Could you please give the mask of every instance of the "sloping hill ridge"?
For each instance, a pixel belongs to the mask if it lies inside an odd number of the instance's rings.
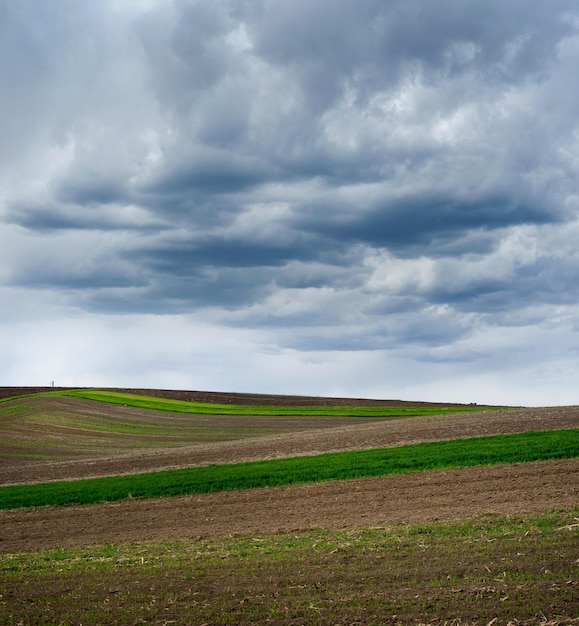
[[[579,459],[451,470],[326,483],[149,500],[134,500],[90,506],[6,511],[0,513],[0,551],[36,550],[65,545],[76,546],[117,541],[227,535],[231,533],[266,533],[324,527],[331,528],[454,519],[481,514],[510,514],[577,505]],[[164,469],[314,454],[492,434],[578,427],[579,407],[530,408],[414,417],[261,437],[188,446],[178,449],[137,451],[133,454],[51,463],[36,461],[25,467],[10,464],[0,472],[0,484],[69,479],[136,473]],[[206,392],[132,389],[113,389],[123,392],[186,400],[246,404],[317,404],[402,405],[396,401],[386,401]],[[0,388],[1,398],[62,389],[47,387]],[[93,404],[90,411],[117,412],[128,408],[109,405],[98,407]],[[59,401],[80,402],[72,398],[52,398]],[[430,403],[404,403],[408,406],[426,406]]]
[[[239,416],[195,415],[143,409],[62,396],[39,395],[1,403],[0,408],[5,415],[3,443],[0,447],[0,485],[127,474],[205,465],[249,461],[394,446],[420,442],[488,435],[577,428],[579,424],[579,407],[528,408],[386,418]]]
[[[130,388],[110,388],[98,387],[102,390],[178,400],[224,404],[236,404],[250,406],[389,406],[425,407],[448,406],[460,407],[469,405],[458,403],[446,403],[409,401],[389,399],[379,399],[290,395],[247,393],[233,393],[191,390],[173,390]],[[79,387],[0,387],[0,399],[30,394],[79,389]]]

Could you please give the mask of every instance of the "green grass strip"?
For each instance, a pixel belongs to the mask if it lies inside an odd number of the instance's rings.
[[[422,471],[504,463],[530,462],[540,460],[571,458],[579,456],[579,429],[532,432],[416,444],[396,447],[233,464],[208,466],[135,475],[27,485],[0,487],[0,509],[50,505],[89,504],[104,501],[117,501],[131,497],[148,498],[326,481]]]
[[[229,415],[309,416],[317,415],[330,416],[383,417],[399,417],[425,415],[433,415],[504,408],[479,405],[419,406],[319,406],[312,405],[304,406],[256,406],[195,402],[160,398],[100,390],[88,390],[82,389],[49,393],[49,395],[67,396],[133,407],[166,411],[200,414]]]

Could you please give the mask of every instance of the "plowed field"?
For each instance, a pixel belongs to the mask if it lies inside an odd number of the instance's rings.
[[[324,526],[331,527],[454,518],[488,512],[508,513],[579,504],[579,460],[423,473],[419,475],[364,479],[334,483],[148,501],[132,501],[97,506],[0,512],[0,550],[35,549],[64,544],[77,545],[118,539],[257,532]],[[91,446],[87,451],[77,444],[80,458],[62,462],[40,461],[23,457],[11,464],[8,456],[0,468],[0,485],[146,472],[162,469],[316,454],[325,452],[395,446],[410,443],[525,431],[572,428],[579,426],[579,407],[550,408],[529,408],[383,420],[274,417],[278,434],[211,443],[149,449],[126,436],[108,435],[99,444],[107,455]],[[184,419],[183,415],[144,410],[64,397],[28,399],[36,412],[74,412],[87,418],[115,419],[129,414],[136,419],[170,423]],[[229,402],[264,404],[264,396],[229,395]],[[236,419],[265,429],[264,418],[245,416]],[[193,392],[154,392],[158,395],[188,400]],[[304,398],[275,397],[288,403],[303,404]],[[40,421],[34,435],[41,442],[46,439]],[[125,446],[108,445],[108,440],[116,442],[128,439],[132,452]],[[231,417],[203,416],[203,419],[223,420]],[[216,401],[215,394],[205,394],[202,399]],[[319,403],[336,403],[336,399],[317,399]],[[98,432],[87,431],[87,439],[98,437]]]
[[[18,417],[13,418],[16,426],[6,430],[11,437],[26,441],[26,448],[35,454],[18,454],[19,448],[6,441],[0,443],[0,485],[137,473],[196,466],[385,447],[429,441],[521,432],[573,428],[579,426],[579,407],[530,408],[399,418],[361,418],[310,416],[306,417],[258,416],[193,416],[162,411],[154,411],[66,397],[35,397],[18,401],[17,409],[46,418],[32,421],[19,432]],[[167,428],[188,423],[191,439],[198,442],[189,446],[185,435],[156,436],[111,433],[102,428],[72,427],[68,419],[65,426],[58,424],[58,416],[73,414],[82,417],[87,425],[93,420],[112,422],[129,417],[140,424],[165,424]],[[71,460],[54,462],[55,453]],[[279,433],[248,437],[252,432]],[[216,438],[213,443],[206,443],[212,432]],[[199,431],[208,433],[200,438]]]
[[[448,470],[305,485],[92,505],[0,511],[0,619],[1,623],[88,624],[207,624],[211,623],[348,624],[516,625],[537,626],[576,624],[579,613],[578,552],[579,459]],[[18,454],[18,447],[1,441],[0,485],[143,472],[161,469],[400,445],[410,443],[525,431],[578,428],[579,407],[535,408],[382,420],[277,418],[272,432],[264,421],[247,416],[235,424],[243,438],[234,439],[232,424],[221,423],[230,440],[200,441],[196,430],[195,444],[171,440],[172,433],[131,436],[93,428],[130,415],[135,421],[179,425],[183,416],[64,398],[47,402],[31,399],[24,412],[39,418],[18,433],[18,403],[8,430],[34,455]],[[224,402],[224,398],[198,392],[154,392],[165,397]],[[231,396],[229,402],[266,404],[263,396]],[[528,523],[523,518],[555,509],[561,511]],[[70,427],[70,410],[79,414],[79,424]],[[520,521],[503,523],[498,516],[520,516]],[[464,520],[474,520],[466,531]],[[57,547],[54,553],[37,553]],[[59,414],[68,418],[59,425]]]
[[[579,459],[431,472],[296,486],[145,500],[134,500],[96,505],[0,511],[0,553],[117,542],[170,539],[180,537],[212,537],[233,534],[265,534],[319,528],[335,529],[362,526],[380,526],[398,523],[421,523],[434,520],[457,520],[490,513],[500,514],[529,513],[555,508],[568,508],[579,504]]]

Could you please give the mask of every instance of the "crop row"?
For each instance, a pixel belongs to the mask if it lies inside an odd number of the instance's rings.
[[[331,416],[388,417],[399,417],[425,415],[433,415],[472,411],[488,410],[492,408],[506,408],[477,405],[453,406],[423,406],[419,407],[397,406],[253,406],[196,402],[159,398],[110,391],[81,389],[75,390],[54,392],[49,395],[61,395],[140,408],[177,412],[200,414],[227,415],[253,415],[308,416],[320,415]]]
[[[108,477],[71,481],[0,487],[0,509],[34,506],[80,504],[122,500],[129,497],[148,498],[335,480],[440,469],[579,457],[579,429],[531,432],[415,444],[397,447],[325,454],[263,461],[207,466],[134,475]]]

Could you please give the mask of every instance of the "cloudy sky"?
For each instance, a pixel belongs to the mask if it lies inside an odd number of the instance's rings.
[[[579,404],[579,9],[575,0],[391,0],[7,0],[1,0],[0,15],[0,385],[130,386],[534,405]]]

